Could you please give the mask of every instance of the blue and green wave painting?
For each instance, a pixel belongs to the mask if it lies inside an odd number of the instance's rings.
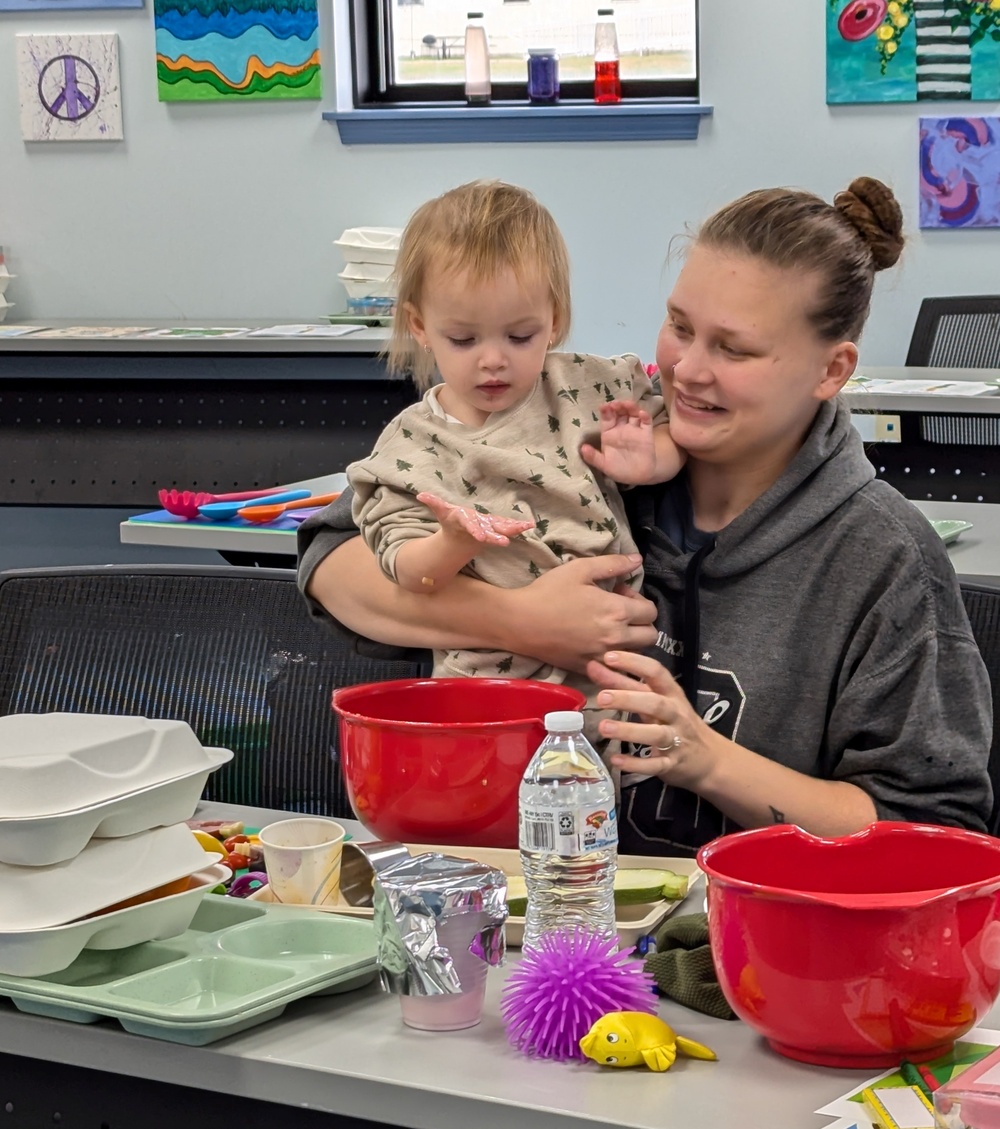
[[[283,98],[318,99],[320,95],[317,0],[155,0],[154,4],[159,101],[192,101],[240,98]]]

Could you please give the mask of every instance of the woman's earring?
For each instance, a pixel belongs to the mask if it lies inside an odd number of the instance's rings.
[[[425,353],[430,354],[432,351],[430,345],[426,344],[423,346]]]

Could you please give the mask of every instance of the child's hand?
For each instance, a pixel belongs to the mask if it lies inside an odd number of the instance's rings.
[[[616,482],[630,484],[650,482],[656,469],[656,450],[654,440],[654,430],[650,414],[632,401],[613,401],[600,408],[601,450],[587,444],[581,444],[580,452],[584,460]]]
[[[472,538],[476,542],[503,547],[509,545],[510,540],[536,525],[533,521],[509,519],[478,511],[473,508],[454,505],[430,492],[420,492],[415,499],[427,506],[434,514],[446,535],[460,535]]]

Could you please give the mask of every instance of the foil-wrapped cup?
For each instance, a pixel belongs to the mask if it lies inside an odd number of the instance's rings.
[[[484,989],[487,967],[501,965],[505,952],[506,874],[481,862],[429,852],[403,859],[377,872],[374,891],[374,921],[381,978],[385,990],[401,996],[449,996]]]

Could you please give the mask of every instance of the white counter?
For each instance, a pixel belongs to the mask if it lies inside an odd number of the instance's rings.
[[[591,1064],[532,1061],[507,1046],[498,1004],[506,970],[491,971],[484,1022],[471,1030],[433,1035],[403,1027],[397,1000],[374,986],[341,996],[316,997],[291,1004],[281,1018],[204,1048],[187,1047],[131,1035],[110,1024],[88,1026],[24,1015],[0,1001],[0,1051],[122,1074],[421,1129],[589,1129],[618,1125],[627,1129],[808,1129],[829,1123],[811,1112],[874,1074],[806,1066],[778,1056],[742,1022],[714,1020],[667,1000],[661,1002],[660,1014],[681,1033],[709,1045],[720,1055],[718,1064],[682,1059],[665,1074],[636,1070],[603,1070]],[[238,808],[244,820],[259,826],[276,814]],[[203,804],[199,816],[231,816],[233,807]],[[691,912],[701,907],[701,886],[691,896]],[[1000,1023],[999,1009],[991,1013],[993,1025]]]

